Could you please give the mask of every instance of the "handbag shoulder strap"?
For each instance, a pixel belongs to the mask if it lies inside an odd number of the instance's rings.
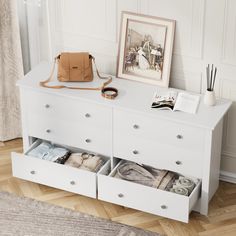
[[[86,90],[101,90],[105,87],[112,82],[112,78],[111,76],[105,77],[101,76],[97,68],[96,61],[95,63],[95,58],[92,56],[91,55],[94,64],[95,66],[96,72],[99,78],[102,79],[108,79],[107,81],[102,84],[102,86],[93,88],[91,87],[73,87],[61,85],[57,85],[53,86],[48,85],[48,83],[52,81],[55,69],[56,64],[60,56],[59,54],[58,56],[54,58],[54,61],[52,69],[50,73],[50,75],[48,79],[40,82],[40,86],[48,88],[58,89],[65,88],[71,89]]]

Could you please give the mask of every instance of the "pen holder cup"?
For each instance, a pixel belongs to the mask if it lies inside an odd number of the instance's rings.
[[[204,104],[210,106],[214,106],[216,104],[216,100],[215,93],[216,92],[207,90],[204,96]]]

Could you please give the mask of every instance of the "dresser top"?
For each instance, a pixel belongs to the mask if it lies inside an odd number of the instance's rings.
[[[18,81],[17,84],[20,87],[42,92],[88,101],[111,107],[134,111],[140,113],[144,113],[153,117],[161,118],[193,126],[209,129],[213,129],[225,114],[231,105],[231,101],[224,99],[217,99],[217,106],[209,107],[203,104],[203,95],[201,98],[198,109],[196,114],[191,114],[183,112],[177,111],[151,109],[151,105],[155,91],[166,90],[166,89],[151,85],[117,78],[114,78],[112,83],[108,86],[116,87],[119,91],[118,97],[114,100],[109,100],[102,97],[99,91],[78,90],[62,89],[52,89],[40,87],[39,82],[48,78],[51,68],[51,64],[44,62],[36,67],[25,76],[24,79]],[[66,83],[65,85],[69,86],[92,87],[100,87],[103,81],[97,78],[92,81],[94,82],[78,83]],[[53,85],[58,84],[55,74],[55,82],[50,83]]]

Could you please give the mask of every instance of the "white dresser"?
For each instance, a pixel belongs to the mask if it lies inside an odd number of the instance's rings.
[[[115,78],[111,86],[119,89],[119,96],[114,100],[108,100],[102,97],[98,91],[91,91],[48,89],[39,87],[39,81],[43,80],[49,75],[50,65],[46,63],[42,63],[18,82],[20,88],[21,100],[24,154],[12,153],[12,160],[13,176],[20,178],[92,197],[181,221],[188,222],[190,211],[195,210],[207,216],[208,211],[208,204],[218,187],[219,179],[223,118],[232,103],[226,100],[218,100],[215,107],[206,107],[201,100],[197,114],[155,110],[150,108],[152,98],[157,89],[155,86]],[[190,196],[184,196],[116,178],[113,177],[121,160],[129,160],[161,169],[165,169],[196,178],[200,180]],[[105,156],[106,162],[98,173],[90,172],[27,156],[27,152],[42,140],[46,140],[69,147],[73,150],[87,150]],[[90,86],[97,86],[101,81],[95,79]],[[85,84],[81,86],[89,86]]]

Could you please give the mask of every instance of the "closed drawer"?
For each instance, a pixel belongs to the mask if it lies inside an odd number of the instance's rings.
[[[31,119],[28,123],[28,135],[39,138],[44,139],[63,144],[76,147],[105,155],[110,155],[112,147],[112,135],[110,129],[103,129],[99,126],[95,128],[88,125],[81,126],[77,126],[77,124],[72,122],[65,121],[52,117],[50,118],[44,119],[40,122],[36,119]]]
[[[172,149],[176,148],[190,149],[192,152],[197,151],[203,153],[205,145],[205,130],[173,122],[142,115],[130,112],[119,110],[114,110],[114,135],[115,141],[127,135],[132,135],[136,137],[142,138],[145,140],[149,140],[154,142],[158,145],[166,144],[171,145]],[[134,140],[130,140],[131,143]]]
[[[200,187],[201,183],[199,182],[193,191],[190,196],[184,196],[169,192],[138,184],[116,178],[113,177],[113,176],[119,163],[112,172],[107,177],[108,167],[98,174],[98,198],[102,200],[114,203],[150,213],[173,219],[185,222],[188,222],[189,218],[189,214],[193,208],[200,196]]]
[[[96,181],[96,173],[78,169],[64,165],[51,162],[32,157],[26,155],[13,152],[11,157],[12,159],[12,166],[13,176],[16,177],[34,182],[61,189],[71,192],[84,195],[91,197],[96,198],[96,188],[97,190]],[[36,143],[31,146],[32,149],[38,143]]]
[[[102,128],[108,128],[111,121],[111,116],[112,112],[111,108],[108,108],[104,106],[63,96],[44,93],[28,91],[23,92],[27,102],[27,116],[29,121],[38,117],[39,121],[43,119],[47,119],[51,117],[65,121],[76,123],[78,127],[83,127],[84,125],[97,126],[99,125]]]
[[[135,135],[126,135],[125,139],[120,136],[116,135],[114,139],[114,156],[136,162],[152,166],[157,168],[169,170],[181,173],[187,175],[196,176],[194,177],[202,178],[202,169],[203,171],[202,160],[203,156],[202,153],[197,150],[193,151],[190,149],[186,149],[182,147],[172,147],[172,145],[167,143],[165,144],[160,144],[151,140],[134,136]],[[129,141],[127,144],[127,139]]]

